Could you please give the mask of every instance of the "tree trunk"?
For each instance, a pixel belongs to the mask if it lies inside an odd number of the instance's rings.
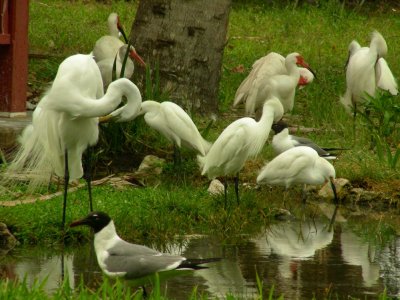
[[[226,37],[231,0],[220,0],[216,1],[202,0],[141,0],[132,28],[131,40],[137,51],[141,55],[152,70],[152,79],[159,71],[159,91],[188,111],[199,111],[203,113],[217,112],[218,108],[218,93],[224,47],[226,42]],[[137,67],[135,71],[135,80],[144,92],[145,73],[144,69]]]

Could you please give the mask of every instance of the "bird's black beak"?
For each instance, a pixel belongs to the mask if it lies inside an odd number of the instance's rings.
[[[306,63],[302,58],[301,61],[298,61],[298,64],[303,67],[309,70],[313,75],[316,80],[317,78],[316,73],[314,72],[308,64],[309,63]]]
[[[82,226],[83,225],[88,225],[87,219],[85,218],[82,219],[74,221],[70,224],[70,227]]]

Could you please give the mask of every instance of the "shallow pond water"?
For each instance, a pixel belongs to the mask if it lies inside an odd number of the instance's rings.
[[[395,237],[385,244],[377,246],[356,234],[344,223],[335,225],[332,231],[328,231],[329,219],[315,219],[304,221],[291,221],[275,223],[262,230],[258,236],[242,236],[239,243],[231,244],[206,236],[194,236],[185,238],[180,244],[169,244],[162,250],[190,257],[223,257],[222,261],[210,264],[210,268],[193,272],[188,275],[172,278],[162,283],[163,293],[174,299],[188,299],[194,287],[198,286],[198,291],[204,291],[214,296],[223,297],[228,293],[245,298],[254,298],[257,293],[256,274],[263,280],[265,296],[273,284],[276,295],[284,294],[286,299],[311,299],[314,294],[318,300],[323,298],[329,291],[340,299],[349,296],[365,299],[375,299],[386,287],[389,295],[400,297],[400,238]],[[62,261],[65,275],[69,277],[70,286],[74,288],[79,282],[82,275],[85,284],[93,288],[101,284],[103,278],[99,268],[91,245],[86,245],[73,249],[69,249],[62,255],[51,250],[35,248],[31,249],[17,248],[0,259],[0,276],[21,280],[25,277],[30,286],[36,280],[42,280],[47,277],[45,288],[50,293],[58,287],[62,280]]]

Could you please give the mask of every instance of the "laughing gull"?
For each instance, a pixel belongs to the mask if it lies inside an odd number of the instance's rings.
[[[220,260],[220,258],[190,259],[181,256],[164,253],[159,252],[146,246],[129,243],[121,239],[117,234],[114,223],[110,216],[103,212],[92,212],[84,218],[71,223],[70,227],[85,225],[90,226],[94,231],[94,246],[99,266],[105,274],[111,277],[121,277],[125,279],[139,279],[160,272],[175,270],[194,270],[208,268],[200,265],[206,263],[215,262]]]
[[[279,122],[272,125],[272,129],[274,130],[275,134],[272,141],[272,145],[274,152],[278,155],[287,150],[294,147],[302,146],[306,146],[311,148],[317,151],[318,155],[328,160],[333,160],[337,157],[327,151],[344,150],[348,150],[343,148],[323,148],[319,146],[310,139],[289,134],[289,130],[287,124],[283,122]]]

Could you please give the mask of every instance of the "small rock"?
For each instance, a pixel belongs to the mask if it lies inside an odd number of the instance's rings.
[[[348,189],[350,189],[351,185],[350,181],[348,179],[342,178],[335,178],[334,182],[336,189],[337,194],[339,199],[344,197],[347,193]],[[323,186],[318,193],[319,196],[323,198],[328,198],[332,199],[334,197],[332,189],[330,184],[329,182]]]
[[[224,193],[224,185],[217,179],[213,179],[215,180],[212,180],[208,188],[208,192],[211,194],[216,195]]]
[[[144,172],[153,174],[158,175],[162,173],[163,167],[165,164],[165,159],[163,159],[153,155],[148,155],[146,156],[145,156],[138,169],[138,172]]]

